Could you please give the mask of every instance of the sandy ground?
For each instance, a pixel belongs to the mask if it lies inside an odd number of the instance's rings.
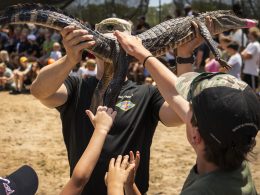
[[[0,176],[5,176],[24,164],[28,164],[34,168],[38,174],[40,183],[37,194],[42,195],[54,195],[59,193],[61,189],[68,179],[69,171],[65,147],[62,136],[60,122],[58,112],[44,107],[34,98],[30,95],[22,95],[12,96],[5,92],[0,92],[0,103],[1,107],[0,112]],[[186,176],[194,162],[195,157],[191,148],[185,138],[185,130],[184,126],[176,128],[167,128],[160,124],[158,125],[153,141],[151,158],[150,175],[150,184],[149,195],[174,195],[179,193]],[[256,158],[251,164],[252,174],[258,191],[260,191],[260,143],[255,147]],[[260,142],[260,133],[257,138],[257,141]]]

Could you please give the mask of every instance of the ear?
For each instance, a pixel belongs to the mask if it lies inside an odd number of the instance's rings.
[[[198,129],[198,127],[193,127],[192,132],[192,142],[196,145],[200,145],[202,143],[202,139]]]

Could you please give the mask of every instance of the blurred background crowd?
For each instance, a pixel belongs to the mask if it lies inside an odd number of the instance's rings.
[[[62,38],[58,31],[29,24],[25,25],[16,25],[0,26],[0,91],[7,90],[12,94],[29,93],[30,86],[42,67],[49,65],[65,55],[64,49],[62,45]],[[234,76],[247,82],[258,93],[260,57],[260,48],[259,41],[260,35],[259,28],[255,27],[250,29],[242,29],[232,30],[216,36],[213,38],[217,43],[223,59],[227,61],[232,67],[229,71],[222,68],[211,53],[206,43],[198,47],[194,54],[196,58],[194,65],[194,70],[200,72],[204,71],[209,72],[226,72]],[[81,77],[95,76],[96,72],[96,62],[94,56],[85,51],[82,56],[81,62],[77,64],[70,74]],[[155,84],[149,73],[140,62],[134,62],[129,65],[128,78],[140,84],[146,83],[155,85]],[[143,32],[152,27],[147,20],[146,16],[142,15],[137,18],[133,25],[133,34],[135,35]],[[182,10],[175,10],[174,14],[165,16],[162,21],[184,16],[189,16],[197,13],[190,4],[185,4]],[[173,51],[169,51],[165,56],[161,56],[160,60],[174,72],[176,68],[175,56]],[[233,9],[237,14],[243,16],[240,5],[234,5]],[[91,28],[95,28],[90,23],[85,22]]]

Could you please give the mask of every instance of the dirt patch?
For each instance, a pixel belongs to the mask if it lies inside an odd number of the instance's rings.
[[[0,113],[0,176],[4,176],[9,173],[15,170],[23,164],[27,164],[33,167],[36,171],[39,177],[40,182],[37,195],[54,195],[59,194],[63,185],[69,180],[69,170],[66,152],[61,130],[61,125],[58,112],[54,109],[49,109],[40,104],[40,102],[30,95],[22,95],[12,96],[5,92],[0,92],[0,102],[1,106]],[[159,123],[153,141],[151,158],[150,173],[150,184],[149,195],[172,195],[179,194],[183,183],[187,175],[195,160],[195,156],[192,149],[187,142],[185,132],[185,127],[183,126],[176,128],[167,128]],[[260,144],[258,143],[255,149],[256,157],[251,164],[251,171],[258,191],[260,191]],[[260,142],[260,134],[258,134],[257,141]]]

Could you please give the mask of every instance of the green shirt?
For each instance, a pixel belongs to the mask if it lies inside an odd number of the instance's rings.
[[[196,172],[196,166],[193,167],[185,182],[182,190],[181,195],[257,195],[257,194],[251,175],[248,164],[245,160],[241,166],[241,167],[233,171],[229,172],[219,170],[202,175],[198,175]]]

